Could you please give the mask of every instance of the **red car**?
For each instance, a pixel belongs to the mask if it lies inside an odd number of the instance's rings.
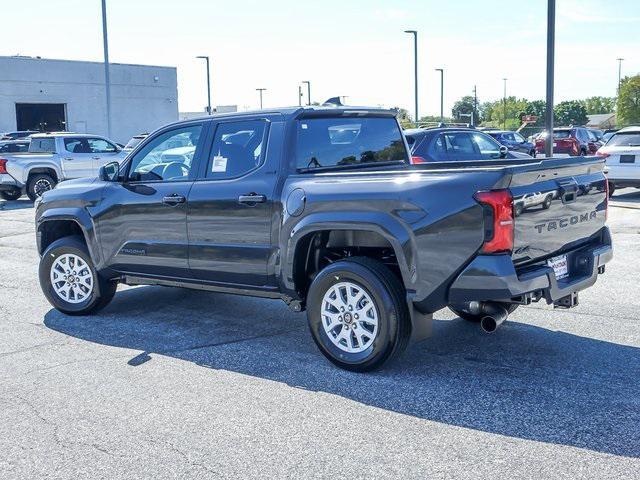
[[[587,129],[583,127],[563,127],[559,128],[555,128],[553,132],[553,152],[559,154],[567,154],[574,156],[594,154],[598,147],[592,140]],[[544,154],[545,133],[543,133],[536,141],[536,153]]]

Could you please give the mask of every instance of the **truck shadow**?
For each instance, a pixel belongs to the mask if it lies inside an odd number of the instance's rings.
[[[280,302],[159,287],[140,287],[119,292],[111,305],[98,315],[89,317],[68,317],[54,310],[47,312],[44,322],[48,328],[87,341],[134,350],[128,365],[141,368],[156,355],[171,356],[209,368],[226,370],[285,383],[293,387],[334,394],[368,405],[437,422],[523,439],[570,446],[629,457],[640,457],[640,349],[545,329],[517,322],[518,314],[493,336],[483,335],[476,326],[458,319],[434,321],[434,337],[410,347],[401,360],[378,372],[359,374],[342,371],[329,364],[317,350],[307,330],[305,315],[293,313]]]
[[[0,211],[5,210],[20,210],[22,209],[33,208],[34,204],[31,200],[24,198],[25,199],[20,199],[12,201],[8,201],[0,200]]]
[[[617,204],[622,205],[634,205],[640,207],[640,190],[633,188],[626,188],[617,190],[613,197],[611,197],[611,201],[613,205]]]

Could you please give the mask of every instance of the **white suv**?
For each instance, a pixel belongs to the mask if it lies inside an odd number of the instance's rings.
[[[605,158],[608,174],[610,193],[611,196],[616,188],[633,187],[640,188],[640,126],[631,126],[619,130],[610,138],[606,144],[597,151],[597,155]]]

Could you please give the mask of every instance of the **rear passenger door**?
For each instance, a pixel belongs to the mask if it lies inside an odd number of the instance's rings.
[[[282,122],[274,123],[265,118],[219,121],[213,124],[213,141],[207,158],[203,158],[203,167],[189,194],[189,211],[187,221],[189,241],[189,265],[194,278],[224,284],[244,285],[255,287],[265,287],[273,283],[273,276],[269,274],[268,265],[271,254],[272,208],[282,141]]]
[[[86,137],[62,137],[63,148],[61,151],[61,162],[65,178],[69,179],[95,176],[94,162],[93,155],[91,151]]]

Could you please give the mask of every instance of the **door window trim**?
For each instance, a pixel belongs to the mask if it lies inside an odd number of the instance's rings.
[[[161,129],[151,134],[143,141],[128,155],[127,160],[123,165],[124,170],[121,169],[122,181],[119,183],[130,185],[153,184],[161,183],[162,184],[170,184],[182,182],[193,182],[198,172],[201,158],[207,135],[207,126],[211,121],[203,120],[181,124],[174,124]],[[193,159],[191,168],[189,170],[189,175],[186,179],[176,180],[129,180],[129,174],[133,160],[140,151],[146,145],[160,136],[168,132],[175,130],[180,130],[194,126],[200,126],[202,129]]]
[[[200,162],[201,166],[194,181],[200,182],[203,181],[212,181],[216,182],[236,180],[244,177],[263,167],[266,163],[266,156],[268,148],[271,119],[264,117],[250,117],[246,118],[235,118],[226,120],[214,121],[209,129],[211,133],[206,136],[210,137],[206,157],[202,154],[203,161]],[[220,178],[208,177],[207,174],[212,158],[213,148],[216,134],[220,126],[235,123],[247,122],[249,121],[263,121],[265,124],[262,141],[263,148],[261,149],[260,160],[255,167],[239,175]]]

